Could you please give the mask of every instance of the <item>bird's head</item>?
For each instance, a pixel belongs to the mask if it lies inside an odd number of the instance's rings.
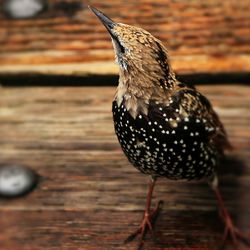
[[[142,80],[144,76],[152,82],[152,80],[161,81],[163,85],[167,82],[171,80],[174,75],[169,64],[168,54],[166,49],[160,40],[159,40],[145,30],[141,28],[115,22],[101,12],[95,8],[89,7],[100,20],[107,30],[111,36],[116,57],[116,60],[120,68],[120,74],[126,74],[127,71],[131,77],[133,74],[137,75],[140,73]],[[148,81],[144,81],[145,83]]]

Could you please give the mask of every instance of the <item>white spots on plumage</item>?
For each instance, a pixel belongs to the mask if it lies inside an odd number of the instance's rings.
[[[215,130],[215,128],[211,127],[207,127],[206,125],[205,129],[206,131],[211,132]]]
[[[176,121],[171,118],[169,119],[170,121],[169,122],[172,127],[177,127],[178,125]],[[170,120],[171,119],[173,120]]]
[[[145,147],[146,143],[145,145],[145,142],[142,142],[138,140],[136,140],[136,145],[134,146],[140,148]]]
[[[216,164],[216,162],[214,158],[212,158],[211,161],[213,166],[217,165]]]
[[[200,123],[200,119],[197,118],[196,121],[196,123]]]
[[[181,155],[178,155],[177,157],[179,161],[182,161],[182,159]]]
[[[179,113],[179,109],[174,110],[178,113]]]
[[[168,169],[166,165],[163,165],[162,169],[163,167],[163,170],[167,171]]]
[[[139,115],[138,118],[141,119],[142,119],[142,115]]]
[[[193,137],[194,135],[193,131],[192,133],[191,131],[190,136]]]
[[[145,173],[150,174],[156,173],[160,175],[167,176],[172,179],[188,178],[189,179],[210,175],[217,164],[213,149],[208,147],[208,144],[200,141],[200,138],[195,136],[200,136],[200,131],[193,128],[191,122],[195,125],[197,119],[195,118],[190,119],[190,123],[179,123],[180,120],[184,121],[184,117],[167,117],[168,114],[162,112],[162,120],[153,120],[149,121],[141,114],[136,117],[139,119],[143,119],[141,124],[140,122],[128,117],[124,109],[124,105],[122,104],[118,113],[117,108],[112,112],[116,118],[114,120],[115,130],[123,150],[128,157],[131,163],[135,164],[138,169]],[[178,124],[183,124],[178,130],[172,126],[170,122],[177,123],[178,120]],[[184,136],[191,136],[190,133],[194,134],[191,138],[181,137],[181,127],[184,133]],[[208,129],[216,129],[209,126],[207,126]],[[204,120],[200,118],[200,122],[204,122]],[[159,129],[158,133],[154,133],[157,129]],[[170,136],[161,136],[166,134]],[[165,118],[167,123],[164,124]],[[179,113],[182,112],[180,108]],[[211,160],[213,157],[213,163]],[[174,136],[176,134],[179,136]]]

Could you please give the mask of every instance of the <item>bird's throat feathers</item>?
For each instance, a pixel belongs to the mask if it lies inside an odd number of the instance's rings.
[[[154,40],[151,48],[144,47],[144,51],[133,51],[119,58],[119,55],[116,55],[120,70],[119,75],[119,85],[118,85],[115,98],[119,107],[124,99],[126,109],[129,111],[134,118],[141,112],[147,115],[149,102],[153,100],[164,103],[166,103],[169,98],[169,96],[177,83],[174,72],[172,70],[169,61],[167,51],[158,39]]]

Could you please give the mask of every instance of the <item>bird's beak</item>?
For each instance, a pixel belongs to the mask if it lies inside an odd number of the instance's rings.
[[[113,44],[116,54],[118,57],[125,52],[125,50],[121,43],[120,43],[118,35],[114,33],[114,27],[119,25],[119,23],[116,23],[109,18],[101,12],[95,8],[90,6],[88,6],[91,11],[99,18],[102,23],[106,28],[110,35],[112,39]]]
[[[113,35],[112,30],[115,26],[117,24],[101,12],[95,8],[90,6],[88,6],[91,11],[99,18],[102,23],[106,28],[111,35]]]

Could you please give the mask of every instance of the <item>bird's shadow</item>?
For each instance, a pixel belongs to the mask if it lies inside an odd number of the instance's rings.
[[[218,174],[219,178],[221,176],[231,175],[236,176],[241,176],[245,174],[246,172],[247,166],[245,162],[237,156],[233,155],[234,156],[228,155],[226,155],[221,158],[221,160],[220,165],[218,169]],[[237,178],[234,179],[237,181]]]
[[[197,247],[201,247],[205,249],[218,249],[220,243],[222,238],[223,230],[223,223],[220,221],[215,198],[213,202],[213,192],[209,193],[209,189],[205,187],[205,184],[200,182],[198,186],[196,183],[195,188],[201,185],[201,192],[197,194],[197,201],[200,205],[204,200],[207,204],[207,208],[203,209],[189,209],[188,204],[186,209],[173,210],[169,211],[166,202],[162,211],[158,218],[156,225],[157,245],[161,246],[182,247],[190,246]],[[226,205],[233,218],[236,225],[250,228],[250,223],[245,222],[248,213],[244,213],[244,210],[240,204],[248,203],[241,200],[246,198],[242,195],[243,185],[238,177],[246,175],[247,165],[243,160],[236,156],[230,156],[226,155],[221,159],[221,163],[218,172],[220,183],[220,188]],[[185,189],[190,189],[190,194],[193,187],[191,189],[188,182],[183,184]],[[230,241],[228,241],[224,249],[231,249],[232,245]]]

